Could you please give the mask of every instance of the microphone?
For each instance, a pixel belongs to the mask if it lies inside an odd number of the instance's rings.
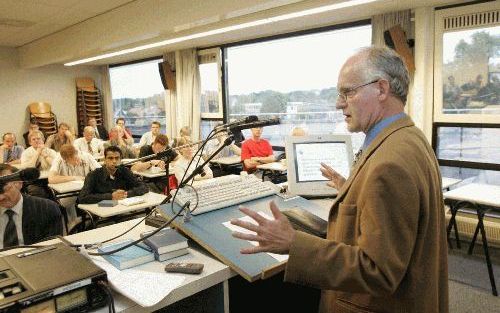
[[[262,120],[249,123],[247,123],[236,125],[229,127],[229,131],[233,133],[236,132],[240,131],[244,129],[257,128],[275,125],[280,124],[280,119],[278,118],[274,118],[272,119]]]
[[[40,175],[40,171],[38,169],[34,168],[27,168],[14,173],[4,176],[0,176],[0,184],[5,184],[12,181],[29,181],[38,179]]]
[[[231,122],[221,125],[216,126],[215,129],[215,130],[219,130],[225,128],[231,127],[237,125],[245,123],[249,123],[258,121],[258,117],[254,115],[251,115],[244,118],[239,119],[235,121]]]

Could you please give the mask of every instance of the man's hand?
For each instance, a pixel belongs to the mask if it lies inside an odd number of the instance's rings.
[[[118,189],[112,193],[112,200],[119,200],[127,198],[127,192],[124,190]]]
[[[150,161],[153,166],[156,166],[162,169],[163,171],[165,168],[165,162],[162,160],[152,160]]]
[[[250,254],[262,252],[269,252],[283,254],[287,254],[291,246],[295,232],[288,220],[280,211],[274,201],[270,201],[270,208],[275,220],[269,220],[255,212],[247,208],[240,208],[241,211],[255,220],[258,224],[258,225],[240,220],[241,219],[232,219],[231,224],[247,229],[256,233],[257,234],[247,234],[239,232],[233,232],[233,237],[245,240],[256,241],[260,244],[255,247],[241,249],[241,253],[246,254]]]
[[[320,170],[322,174],[322,176],[328,179],[329,181],[327,185],[338,190],[340,190],[340,189],[346,181],[346,179],[332,168],[326,164],[321,162],[321,166]]]

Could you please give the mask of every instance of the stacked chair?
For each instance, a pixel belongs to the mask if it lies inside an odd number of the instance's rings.
[[[57,132],[57,118],[55,114],[51,110],[51,106],[49,103],[41,102],[35,102],[28,105],[30,113],[30,120],[35,121],[39,126],[40,132],[41,130],[44,135],[46,139],[48,136]]]
[[[77,98],[76,96],[77,108],[78,132],[79,136],[82,136],[84,127],[87,125],[88,119],[92,117],[96,119],[98,125],[101,125],[103,122],[103,107],[101,94],[99,90],[95,85],[93,79],[89,78],[76,78],[76,84]]]

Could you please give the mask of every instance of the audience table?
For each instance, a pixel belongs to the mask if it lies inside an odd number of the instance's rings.
[[[262,181],[264,181],[265,177],[268,173],[272,173],[277,172],[282,174],[287,172],[287,166],[282,164],[281,162],[273,162],[269,163],[257,165],[257,169],[262,170]]]
[[[123,215],[134,213],[140,213],[145,211],[150,208],[154,207],[160,204],[166,197],[165,195],[151,192],[149,192],[141,196],[145,199],[145,202],[139,204],[127,206],[126,205],[118,204],[113,207],[99,207],[98,204],[78,204],[78,208],[88,213],[91,217],[93,226],[95,227],[97,223],[93,218],[101,219],[108,219],[122,216]]]
[[[456,215],[459,210],[466,207],[474,209],[476,214],[477,214],[478,220],[472,240],[468,250],[468,254],[472,254],[476,239],[480,230],[481,232],[482,242],[491,285],[492,289],[492,293],[496,296],[498,295],[496,287],[492,264],[490,258],[486,232],[484,226],[484,217],[486,212],[493,210],[500,210],[500,186],[475,183],[464,185],[444,193],[444,198],[450,202],[451,217],[447,229],[448,238],[453,226],[456,228]]]

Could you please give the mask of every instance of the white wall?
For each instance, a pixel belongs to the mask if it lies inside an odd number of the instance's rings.
[[[59,122],[65,121],[76,128],[77,124],[76,109],[76,94],[75,77],[92,77],[100,89],[101,77],[99,67],[90,66],[65,67],[61,65],[52,65],[26,70],[20,68],[17,50],[13,48],[0,47],[0,134],[7,132],[14,132],[17,136],[19,144],[25,144],[22,135],[26,130],[29,119],[29,114],[27,107],[29,103],[41,101],[50,103],[53,111],[57,116]]]

